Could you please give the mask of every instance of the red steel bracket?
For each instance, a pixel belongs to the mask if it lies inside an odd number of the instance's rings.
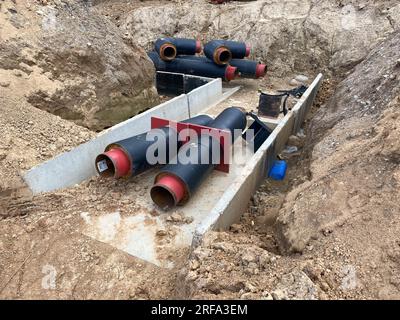
[[[230,131],[198,125],[187,123],[178,122],[156,117],[151,117],[151,129],[155,129],[163,127],[168,126],[177,130],[178,134],[185,129],[191,129],[195,131],[199,134],[203,133],[208,130],[209,135],[219,140],[222,147],[222,151],[220,157],[220,163],[216,165],[215,169],[222,172],[229,173],[229,168],[231,144],[231,133]],[[227,160],[227,162],[224,161]]]

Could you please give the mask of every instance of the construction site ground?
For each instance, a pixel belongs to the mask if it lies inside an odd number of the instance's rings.
[[[366,56],[355,64],[351,63],[336,73],[327,67],[324,82],[300,135],[291,137],[287,144],[298,148],[297,152],[281,153],[288,162],[288,173],[283,181],[266,180],[252,198],[241,219],[228,230],[211,232],[189,256],[190,249],[159,251],[160,256],[170,257],[175,263],[172,268],[161,268],[132,256],[110,245],[85,235],[86,219],[117,212],[123,217],[133,217],[143,210],[167,220],[169,227],[158,234],[158,241],[167,248],[174,237],[175,229],[191,221],[178,208],[175,212],[161,213],[149,200],[149,182],[157,169],[128,180],[106,180],[96,177],[68,189],[32,196],[22,179],[22,174],[34,166],[95,137],[97,132],[33,106],[26,98],[38,85],[54,91],[59,84],[50,80],[34,66],[30,72],[0,67],[0,263],[0,298],[11,299],[248,299],[400,299],[400,293],[400,161],[400,103],[399,99],[400,59],[394,52],[399,52],[400,34],[394,25],[393,33],[377,41]],[[308,77],[308,85],[317,74],[316,70],[297,70],[289,72],[275,69],[264,80],[236,80],[226,86],[242,86],[241,90],[211,110],[214,115],[227,106],[240,106],[251,112],[258,104],[258,90],[271,91],[294,88],[299,75]],[[168,1],[126,1],[98,1],[98,11],[122,28],[119,22],[136,10],[145,7],[156,8],[168,5]],[[37,1],[38,8],[52,1]],[[377,94],[371,94],[364,88],[368,85]],[[243,6],[234,0],[229,6]],[[365,1],[367,7],[375,5]],[[279,59],[277,65],[286,63]],[[54,274],[55,282],[49,281]]]

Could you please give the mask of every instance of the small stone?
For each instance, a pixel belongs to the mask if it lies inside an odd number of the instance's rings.
[[[198,274],[194,271],[189,271],[186,277],[186,280],[189,281],[194,281],[198,278]]]
[[[10,81],[6,80],[0,80],[0,86],[3,87],[9,87],[10,83]]]
[[[174,212],[176,213],[171,214],[168,218],[167,216],[167,221],[174,222],[182,222],[183,218],[181,214]]]
[[[301,83],[305,84],[309,79],[307,76],[301,75],[297,75],[295,78],[295,80]]]
[[[193,222],[194,220],[194,218],[192,217],[185,217],[184,216],[183,221],[185,224],[189,224]]]
[[[296,87],[302,84],[295,79],[292,79],[289,83],[289,85],[293,86],[297,86]]]
[[[255,286],[248,282],[245,285],[245,289],[247,292],[251,292],[254,293],[258,291],[256,287]]]
[[[241,300],[251,300],[255,299],[253,297],[253,293],[249,292],[242,294],[240,297]]]
[[[249,252],[245,253],[244,253],[241,258],[242,262],[243,265],[247,265],[252,262],[255,262],[256,260],[256,259],[255,255]]]
[[[326,292],[330,290],[330,288],[327,282],[323,281],[325,282],[321,282],[320,287],[324,292]]]
[[[242,228],[241,225],[237,224],[233,224],[230,228],[231,231],[235,233],[236,233],[240,232]]]
[[[23,72],[21,70],[15,69],[14,68],[13,73],[14,75],[18,77],[22,77],[23,76]]]
[[[227,247],[222,243],[216,243],[212,245],[212,248],[216,250],[220,250],[224,252],[227,251]]]
[[[273,298],[270,292],[266,291],[265,291],[262,293],[261,300],[273,300]]]
[[[271,259],[268,253],[267,254],[266,252],[261,255],[260,255],[259,259],[259,263],[261,268],[266,269],[269,265],[271,261]]]
[[[288,298],[287,294],[283,291],[279,289],[274,291],[271,294],[274,300],[288,300]]]
[[[167,235],[167,231],[165,229],[161,229],[156,232],[156,236],[162,237]]]
[[[304,140],[295,135],[291,135],[288,139],[287,144],[292,146],[296,146],[296,147],[300,148],[304,146]]]
[[[191,270],[197,270],[200,266],[200,262],[199,264],[198,260],[193,260],[192,259],[191,264],[190,266]]]
[[[286,146],[284,150],[281,152],[284,154],[293,154],[297,152],[298,152],[298,147],[289,145],[287,146]]]

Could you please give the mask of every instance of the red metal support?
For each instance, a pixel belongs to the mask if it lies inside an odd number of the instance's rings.
[[[215,128],[204,126],[187,123],[178,122],[156,117],[151,117],[151,129],[155,129],[167,126],[176,130],[178,134],[185,129],[190,129],[194,130],[198,135],[203,134],[207,132],[212,137],[216,138],[222,146],[222,151],[220,157],[220,163],[216,165],[215,169],[222,172],[229,173],[229,168],[232,140],[230,131]],[[188,142],[188,140],[185,141]]]

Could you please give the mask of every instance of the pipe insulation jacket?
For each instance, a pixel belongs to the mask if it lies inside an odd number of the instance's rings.
[[[155,183],[151,189],[150,194],[152,199],[157,206],[164,210],[170,209],[177,205],[181,205],[186,203],[208,175],[212,172],[216,165],[211,160],[213,156],[213,141],[220,148],[219,141],[214,141],[210,135],[202,135],[198,141],[194,142],[189,142],[182,146],[177,155],[169,164],[163,167],[155,179]],[[235,138],[234,131],[236,129],[244,130],[246,126],[246,114],[239,108],[235,107],[231,107],[226,109],[207,126],[230,131],[232,135],[232,143]],[[185,155],[190,155],[194,157],[195,162],[186,161]],[[207,159],[210,161],[203,161]]]
[[[163,38],[157,39],[154,46],[155,50],[163,61],[170,61],[174,59],[178,55],[194,55],[201,52],[202,48],[201,42],[199,40],[182,38],[173,38],[171,37],[167,38]]]
[[[243,59],[233,59],[229,62],[229,66],[230,65],[237,68],[241,78],[254,78],[256,79],[265,76],[268,67],[264,64],[249,60]],[[181,55],[176,58],[196,61],[211,61],[207,57],[195,56],[185,55]]]
[[[250,47],[246,45],[246,44],[242,42],[223,40],[213,40],[204,45],[204,53],[206,57],[213,61],[217,64],[221,65],[228,64],[230,60],[235,59],[242,59],[250,55]]]
[[[112,177],[116,178],[127,177],[137,175],[147,170],[154,165],[147,160],[147,149],[156,142],[147,138],[153,133],[161,134],[166,147],[166,162],[176,154],[169,154],[174,150],[169,150],[170,139],[174,138],[178,139],[178,135],[173,128],[167,127],[162,127],[156,133],[155,129],[149,131],[111,144],[105,148],[105,152],[97,156],[95,161],[96,169],[100,176],[105,177]],[[181,122],[206,126],[214,120],[211,117],[206,115],[200,115],[183,121]],[[178,149],[182,143],[176,141]]]
[[[149,52],[148,55],[153,62],[155,67],[157,71],[162,71],[187,74],[198,76],[213,78],[221,78],[226,81],[234,80],[238,75],[238,68],[227,65],[222,66],[214,64],[213,62],[207,59],[199,59],[195,60],[189,59],[183,59],[177,58],[172,61],[167,62],[162,60],[161,59],[156,52]]]

